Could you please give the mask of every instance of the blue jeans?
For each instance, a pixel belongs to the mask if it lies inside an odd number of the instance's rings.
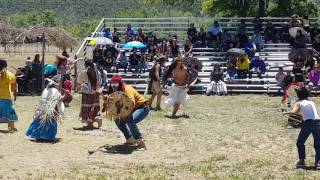
[[[130,138],[132,135],[135,139],[139,139],[142,138],[142,135],[137,125],[137,124],[145,118],[146,118],[150,111],[148,107],[144,107],[142,108],[136,109],[132,114],[127,120],[116,120],[115,122],[120,131],[122,132],[126,139]]]
[[[296,145],[297,145],[298,153],[299,155],[299,159],[304,159],[306,158],[305,151],[305,146],[304,144],[311,133],[313,135],[315,152],[316,152],[315,159],[315,164],[319,163],[320,159],[320,120],[306,120],[302,125],[301,130],[298,137]]]

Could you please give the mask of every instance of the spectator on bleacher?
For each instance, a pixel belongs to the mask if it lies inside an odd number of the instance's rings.
[[[184,45],[184,47],[183,52],[185,57],[188,57],[192,56],[193,45],[189,39],[186,39]]]
[[[151,62],[155,61],[154,60],[154,57],[157,53],[157,46],[155,45],[151,46],[150,46],[147,52],[148,52],[148,56],[146,57],[148,57],[148,61]]]
[[[135,29],[133,28],[132,28],[131,24],[127,24],[127,26],[126,30],[125,30],[127,35],[130,34],[131,35],[135,35],[136,33]]]
[[[194,26],[194,23],[191,23],[190,26],[187,31],[188,39],[192,42],[190,43],[194,43],[193,44],[197,42],[197,30]]]
[[[113,56],[111,51],[106,51],[105,58],[104,56],[104,61],[103,65],[104,67],[107,71],[108,72],[112,72],[112,69],[115,63],[115,58]]]
[[[302,27],[302,24],[300,20],[299,19],[298,15],[294,15],[296,14],[292,15],[290,20],[289,23],[289,29],[293,27]]]
[[[137,73],[139,69],[139,67],[140,55],[137,54],[137,50],[138,49],[134,48],[131,55],[129,57],[129,69],[128,67],[129,72],[132,72],[132,68],[136,69],[135,70],[134,73]]]
[[[232,61],[234,60],[229,59],[226,64],[227,69],[226,70],[227,75],[226,78],[227,80],[232,81],[236,79],[237,79],[237,70],[234,63]]]
[[[269,21],[266,26],[264,32],[264,38],[266,43],[273,42],[273,43],[277,43],[278,39],[277,31],[275,27],[274,26],[271,21]]]
[[[145,39],[145,43],[148,49],[152,46],[155,46],[157,42],[157,38],[156,37],[153,33],[154,32],[148,32],[148,33]]]
[[[157,52],[161,54],[167,58],[168,58],[169,48],[168,47],[168,43],[166,39],[163,39],[159,47],[158,48]]]
[[[97,48],[93,50],[93,63],[94,63],[98,66],[102,65],[104,60],[103,58],[103,54],[101,49],[99,48]]]
[[[314,66],[312,70],[308,73],[309,81],[310,81],[308,85],[309,85],[311,91],[312,86],[313,87],[315,87],[319,85],[320,75],[319,67],[318,66]]]
[[[260,32],[259,31],[255,31],[253,36],[252,37],[252,43],[255,44],[256,48],[256,51],[259,52],[263,49],[264,45],[264,41],[263,40]]]
[[[146,71],[147,68],[148,70],[147,59],[148,53],[147,55],[145,51],[141,51],[141,56],[139,60],[139,73],[142,74],[140,73],[145,73]]]
[[[249,67],[249,79],[250,79],[249,83],[251,82],[252,74],[255,72],[260,80],[261,84],[262,84],[265,82],[261,79],[263,79],[262,74],[265,74],[266,70],[266,65],[263,59],[260,58],[259,53],[256,53],[253,59],[251,59]]]
[[[313,47],[316,51],[320,52],[320,28],[318,25],[317,27],[311,30],[312,34],[311,39],[312,37],[312,43]]]
[[[243,79],[247,78],[247,76],[249,68],[250,62],[248,56],[245,54],[241,54],[238,58],[236,62],[237,74],[238,79]]]
[[[277,86],[281,87],[282,88],[278,91],[280,92],[281,90],[284,91],[284,80],[286,76],[286,75],[283,70],[283,67],[279,67],[278,71],[275,77]]]
[[[302,19],[302,23],[304,30],[306,30],[308,32],[310,32],[310,21],[308,16],[306,14],[305,17],[304,15]]]
[[[235,47],[235,43],[232,38],[230,34],[229,35],[228,31],[224,31],[222,35],[222,39],[221,44],[222,51],[226,52],[227,51],[230,49]]]
[[[288,24],[289,23],[285,22],[284,23],[283,22],[279,31],[279,36],[282,43],[288,43],[290,40],[289,29]]]
[[[110,45],[106,45],[106,47],[103,52],[103,56],[106,57],[108,52],[110,51],[112,55],[112,57],[116,58],[118,53],[118,51],[114,46]]]
[[[262,32],[263,31],[263,27],[262,20],[261,21],[260,17],[255,17],[253,21],[253,31],[256,32]]]
[[[301,30],[297,30],[297,33],[295,38],[294,39],[294,48],[306,48],[306,37],[302,32]]]
[[[114,43],[120,43],[121,42],[120,39],[120,33],[119,33],[117,28],[115,27],[112,34],[112,39]]]
[[[42,66],[40,60],[40,55],[38,54],[36,54],[33,61],[31,71],[32,69],[32,74],[34,85],[34,92],[36,92],[36,94],[40,94],[42,91],[41,82],[42,84]]]
[[[127,73],[128,62],[128,58],[126,57],[125,52],[124,50],[121,50],[116,60],[116,73],[118,73],[119,68],[123,68],[125,73]]]
[[[209,32],[210,37],[208,41],[209,46],[214,48],[218,48],[219,50],[221,43],[222,29],[218,21],[216,21],[218,20],[214,21],[213,26],[209,29],[208,34]]]
[[[177,45],[177,39],[173,38],[175,39],[170,40],[169,43],[169,57],[174,58],[175,58],[180,55],[178,43]]]
[[[224,76],[223,72],[220,68],[220,66],[219,64],[215,64],[213,68],[213,70],[210,74],[210,81],[211,81],[209,86],[208,87],[206,91],[206,95],[209,96],[212,94],[215,95],[227,95],[227,89],[226,84],[224,81]]]
[[[243,48],[245,43],[246,43],[246,39],[247,33],[246,24],[244,19],[242,19],[240,24],[238,28],[237,29],[237,39],[238,43],[237,47],[242,48]]]
[[[138,41],[144,43],[145,41],[145,36],[142,30],[142,28],[138,28],[137,31],[136,37],[136,41]]]
[[[198,41],[196,46],[200,48],[205,48],[207,45],[207,32],[205,32],[204,27],[200,27],[200,32],[199,30],[197,37],[198,35]]]
[[[103,33],[103,37],[104,37],[108,38],[112,40],[113,39],[112,34],[110,31],[110,28],[105,28]]]
[[[246,41],[244,45],[244,49],[250,60],[251,59],[253,58],[256,51],[256,47],[254,43],[252,43],[254,42],[250,40],[249,36],[246,36]]]
[[[292,70],[292,74],[294,75],[294,82],[304,82],[304,73],[301,67],[302,66],[298,64],[300,63],[295,63]]]

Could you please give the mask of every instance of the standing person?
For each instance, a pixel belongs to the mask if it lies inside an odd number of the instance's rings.
[[[299,160],[296,164],[296,168],[305,168],[305,161],[306,157],[305,150],[305,146],[304,144],[311,133],[313,135],[315,152],[316,152],[315,159],[315,164],[316,170],[320,170],[320,118],[318,114],[317,109],[314,102],[313,102],[308,99],[309,95],[309,91],[305,87],[301,87],[303,88],[296,89],[298,100],[295,104],[292,111],[282,113],[285,115],[292,115],[299,113],[302,115],[303,119],[301,130],[298,137],[296,145],[297,145],[298,152],[299,156]]]
[[[155,97],[157,97],[156,108],[156,110],[161,110],[161,103],[162,89],[161,77],[163,73],[163,68],[167,59],[164,57],[159,57],[159,59],[157,59],[154,65],[151,69],[150,72],[150,76],[152,83],[151,88],[153,93],[149,100],[149,106],[151,110],[152,108],[152,104]]]
[[[32,89],[35,93],[40,95],[42,90],[42,74],[41,76],[42,69],[42,65],[40,59],[40,55],[38,54],[36,54],[32,63],[32,66],[31,70],[33,78],[33,89]]]
[[[7,70],[7,64],[6,60],[0,59],[0,123],[7,123],[9,132],[13,132],[17,131],[14,124],[18,119],[17,115],[12,102],[13,95],[15,96],[16,94],[16,79],[14,75],[15,74],[13,74]],[[15,101],[15,97],[14,98]]]
[[[176,114],[180,107],[180,105],[186,103],[186,102],[189,97],[187,93],[191,84],[189,79],[190,75],[190,74],[187,68],[183,63],[183,58],[179,56],[175,60],[170,66],[167,73],[166,72],[166,76],[172,75],[173,81],[173,85],[171,90],[170,91],[169,96],[165,101],[166,104],[173,105],[173,111],[171,117],[173,118],[177,118]]]
[[[59,90],[59,82],[54,82],[53,80],[49,80],[49,84],[43,91],[35,112],[34,119],[27,130],[26,135],[37,140],[54,141],[57,133],[57,121],[61,119],[63,115],[64,106],[62,101],[64,97],[60,94]]]
[[[137,125],[140,122],[147,117],[148,113],[149,115],[148,101],[141,95],[132,87],[122,82],[122,78],[120,76],[116,75],[111,78],[111,82],[109,88],[109,94],[110,94],[117,91],[121,91],[125,93],[133,103],[134,105],[133,112],[125,119],[116,119],[115,122],[120,131],[122,132],[126,139],[125,145],[126,144],[134,145],[137,144],[138,148],[141,149],[146,149],[146,147],[142,134],[139,129]],[[108,104],[107,101],[108,103],[109,96],[105,96],[104,98],[105,100],[104,105]],[[108,109],[109,108],[104,106],[103,111]]]
[[[95,67],[93,63],[89,61],[85,61],[85,70],[81,71],[78,77],[77,82],[77,86],[80,91],[82,95],[81,108],[80,114],[81,122],[88,124],[84,128],[88,130],[92,130],[94,128],[93,123],[96,122],[98,123],[98,128],[100,128],[102,124],[102,120],[99,116],[100,107],[99,96],[100,92],[101,94],[101,86],[100,88],[101,80],[101,76],[99,72]]]

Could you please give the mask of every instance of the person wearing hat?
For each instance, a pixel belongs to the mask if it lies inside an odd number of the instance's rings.
[[[295,89],[298,99],[298,100],[291,111],[282,113],[285,115],[294,115],[298,113],[302,115],[303,119],[303,121],[296,145],[298,150],[299,157],[299,161],[296,164],[296,168],[304,168],[306,167],[305,162],[306,156],[305,149],[305,145],[304,145],[310,134],[313,134],[315,153],[315,166],[316,170],[320,170],[320,119],[315,103],[311,101],[308,99],[309,95],[309,92],[306,87],[303,87]]]
[[[30,125],[26,132],[26,135],[34,139],[39,140],[50,141],[54,141],[57,133],[57,121],[61,120],[63,116],[64,106],[63,100],[65,97],[60,94],[59,90],[59,79],[45,79],[48,83],[47,87],[43,91],[40,99],[36,107],[35,113],[33,121]]]
[[[122,78],[118,75],[114,75],[111,79],[108,93],[109,95],[117,91],[121,91],[125,93],[133,103],[134,104],[133,111],[126,119],[116,119],[115,122],[120,131],[122,132],[126,139],[126,144],[134,145],[137,144],[138,148],[141,149],[146,149],[146,146],[143,139],[142,133],[141,133],[137,124],[147,117],[150,111],[148,107],[148,100],[147,100],[141,95],[131,86],[124,83],[123,84]],[[106,103],[110,97],[106,94],[104,97],[105,103],[103,104],[107,104]],[[108,107],[104,107],[103,112],[107,110]]]
[[[165,103],[169,105],[173,105],[173,111],[171,117],[173,118],[177,118],[176,114],[180,107],[180,105],[186,103],[189,97],[187,93],[189,89],[191,83],[190,80],[190,73],[188,69],[183,63],[183,58],[179,55],[175,60],[170,66],[167,71],[164,79],[166,79],[170,76],[172,76],[173,80],[173,85],[169,93],[168,97],[165,101]]]
[[[266,70],[266,65],[263,59],[261,59],[259,53],[255,53],[254,58],[252,58],[249,66],[249,73],[248,71],[250,81],[249,82],[251,81],[252,75],[255,72],[263,85],[264,81],[261,79],[263,79],[262,74],[265,74]]]
[[[161,105],[162,87],[161,79],[163,72],[163,68],[167,59],[163,56],[160,56],[156,61],[150,71],[149,77],[151,80],[151,89],[153,94],[152,95],[149,100],[149,107],[152,108],[152,104],[155,97],[157,97],[156,110],[161,110]]]
[[[18,119],[16,112],[14,108],[12,100],[13,96],[15,96],[16,88],[16,79],[15,75],[7,70],[7,64],[6,60],[0,59],[0,123],[7,123],[9,132],[13,132],[17,131],[14,124]]]

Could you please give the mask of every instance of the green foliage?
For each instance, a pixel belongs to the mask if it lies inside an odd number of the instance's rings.
[[[21,13],[13,15],[10,17],[10,21],[16,26],[21,27],[25,27],[35,25],[39,25],[53,27],[59,25],[60,18],[56,15],[56,13],[52,11],[47,10],[42,12],[37,12]]]
[[[203,14],[207,14],[211,16],[235,16],[246,17],[248,16],[253,17],[258,15],[261,1],[253,0],[204,0],[202,4],[202,8]],[[307,15],[312,16],[316,16],[319,9],[318,5],[314,1],[310,0],[268,0],[268,5],[267,14],[271,16],[282,17],[290,16],[293,14],[297,14],[300,16]]]

